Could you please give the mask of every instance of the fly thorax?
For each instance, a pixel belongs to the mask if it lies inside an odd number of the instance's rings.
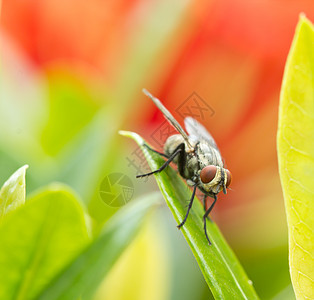
[[[186,168],[184,169],[185,177],[186,178],[191,178],[195,176],[195,175],[198,171],[199,170],[198,159],[194,153],[188,153],[186,159]]]
[[[209,165],[213,165],[221,167],[223,167],[223,162],[221,161],[219,152],[214,148],[209,145],[206,141],[202,141],[198,144],[197,153],[199,158],[199,162],[200,168],[201,169]]]

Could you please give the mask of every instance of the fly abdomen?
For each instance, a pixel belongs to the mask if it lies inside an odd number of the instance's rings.
[[[177,135],[173,135],[168,138],[164,146],[164,153],[168,156],[170,157],[174,152],[177,147],[181,144],[184,143],[184,139],[183,138],[180,134],[175,134]],[[178,163],[178,156],[174,158],[173,162],[176,164]]]

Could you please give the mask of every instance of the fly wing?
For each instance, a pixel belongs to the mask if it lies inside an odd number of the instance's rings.
[[[143,93],[151,99],[162,113],[165,117],[174,127],[182,136],[188,145],[192,150],[193,148],[189,140],[189,138],[185,131],[175,119],[172,115],[160,101],[160,100],[155,97],[151,94],[145,89],[143,89]]]
[[[192,139],[198,141],[205,140],[211,146],[217,150],[220,155],[220,153],[219,149],[214,139],[211,135],[205,128],[205,127],[198,122],[198,121],[191,117],[187,117],[184,121],[186,130],[191,138]]]

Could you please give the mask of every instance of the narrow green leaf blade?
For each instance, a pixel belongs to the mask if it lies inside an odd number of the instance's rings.
[[[280,99],[279,122],[277,141],[280,177],[285,201],[289,234],[289,258],[290,270],[293,286],[297,299],[314,299],[314,293],[314,219],[314,192],[313,188],[314,168],[314,31],[313,26],[305,17],[301,17],[296,32],[287,61],[282,86]]]
[[[1,268],[0,277],[0,299],[13,300],[32,299],[55,275],[72,257],[76,255],[89,240],[85,223],[83,210],[75,197],[71,191],[66,189],[62,186],[54,186],[54,187],[43,191],[26,202],[24,206],[8,215],[3,221],[0,227],[0,264]]]
[[[181,230],[192,250],[207,283],[216,299],[258,299],[251,282],[237,259],[225,240],[214,222],[207,221],[208,235],[213,245],[209,246],[204,233],[202,217],[204,213],[202,205],[199,201],[195,201],[187,221]],[[191,192],[187,186],[175,171],[168,166],[164,171],[155,175],[159,187],[163,194],[167,204],[172,212],[176,221],[180,223],[183,219],[186,213],[186,204],[191,196]],[[141,147],[152,170],[158,169],[165,161],[157,154],[142,146],[145,142],[139,135],[129,132],[119,132],[123,135],[133,138]]]
[[[100,236],[92,243],[66,267],[63,271],[59,273],[51,283],[36,299],[49,300],[59,299],[60,300],[72,300],[77,299],[82,295],[84,299],[89,299],[105,276],[122,253],[135,236],[147,213],[158,198],[158,194],[151,194],[138,201],[133,201],[130,203],[111,218],[106,224],[104,230]]]
[[[20,168],[5,182],[0,191],[0,220],[10,211],[14,210],[21,205],[25,204],[25,175],[28,165],[24,165],[24,166]]]

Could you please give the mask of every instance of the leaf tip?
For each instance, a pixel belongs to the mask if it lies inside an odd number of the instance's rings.
[[[129,136],[130,132],[129,131],[119,130],[118,133],[122,136]]]
[[[20,168],[20,170],[27,171],[25,170],[29,168],[29,166],[30,165],[26,164]]]
[[[299,32],[303,29],[301,28],[306,28],[312,30],[310,31],[314,31],[313,25],[311,21],[309,20],[304,12],[301,12],[299,15],[299,20],[297,28],[297,30],[295,31]]]
[[[130,138],[134,140],[139,144],[137,145],[143,145],[145,143],[143,139],[136,133],[133,132],[120,130],[118,133],[123,136],[129,137]]]

